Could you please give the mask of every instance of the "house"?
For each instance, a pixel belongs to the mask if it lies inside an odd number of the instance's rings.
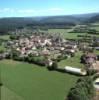
[[[81,62],[87,65],[87,67],[92,67],[93,63],[95,63],[97,59],[97,57],[94,53],[90,51],[91,52],[88,52],[84,53],[81,57]]]

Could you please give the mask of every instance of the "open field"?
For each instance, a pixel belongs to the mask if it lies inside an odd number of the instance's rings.
[[[98,31],[99,31],[99,22],[91,24],[93,26],[90,28],[95,29]]]
[[[70,30],[72,30],[72,29],[48,29],[48,31],[44,31],[44,32],[52,33],[53,34],[53,33],[61,33],[61,36],[65,38],[68,38],[68,39],[78,39],[77,35],[86,35],[87,33],[68,33]],[[97,29],[98,31],[99,27],[96,26],[96,27],[94,27],[94,29]],[[99,37],[99,35],[94,35],[94,36]],[[91,34],[89,34],[91,36]],[[93,27],[92,28],[93,28]],[[92,36],[93,36],[93,35]]]
[[[59,64],[59,67],[69,66],[76,67],[84,68],[84,65],[80,63],[80,58],[82,53],[81,52],[77,52],[79,53],[76,53],[75,57],[74,57],[67,59],[63,60],[57,64]]]
[[[65,38],[72,39],[77,39],[78,38],[77,35],[79,35],[83,34],[83,35],[87,33],[67,33],[72,29],[47,29],[49,30],[44,32],[53,33],[51,34],[56,33],[61,33],[61,36]]]
[[[72,75],[65,73],[63,73],[55,71],[48,71],[45,67],[41,67],[33,64],[24,63],[22,62],[18,62],[10,60],[4,60],[0,61],[0,67],[2,71],[1,72],[1,78],[3,85],[11,91],[12,91],[12,94],[16,94],[18,96],[22,97],[22,100],[64,100],[65,97],[68,93],[69,89],[74,86],[75,83],[78,78],[77,76]],[[9,97],[6,98],[11,98],[8,96],[11,96],[11,92],[10,95],[9,95],[4,94]],[[18,99],[13,99],[16,100]],[[4,95],[3,93],[2,95]],[[20,100],[19,98],[18,100]]]
[[[1,91],[1,100],[24,100],[22,97],[17,95],[17,94],[6,87],[4,86],[2,86],[1,89],[2,93]]]
[[[1,45],[0,48],[0,50],[5,50],[4,46]]]
[[[0,35],[0,39],[7,40],[9,40],[9,35]],[[0,45],[0,50],[5,50],[4,46],[2,45]]]
[[[49,29],[48,32],[51,33],[61,33],[62,36],[66,38],[71,39],[72,38],[73,39],[77,39],[77,35],[82,34],[80,33],[69,33],[67,32],[71,30],[69,29]],[[82,33],[83,35],[87,33]]]
[[[1,34],[0,39],[9,40],[9,35],[2,35]]]

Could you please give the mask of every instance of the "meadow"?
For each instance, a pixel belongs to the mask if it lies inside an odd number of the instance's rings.
[[[11,60],[2,60],[1,62],[0,60],[1,76],[1,81],[3,84],[2,88],[1,89],[1,100],[64,100],[70,89],[70,88],[74,86],[76,81],[78,78],[77,76],[68,74],[69,73],[65,73],[54,71],[48,71],[48,69],[44,67],[42,67],[32,64],[25,63],[23,62],[19,62]],[[62,67],[66,64],[64,61],[64,65],[63,63]],[[62,63],[61,61],[59,65]],[[8,99],[3,99],[6,98]]]
[[[0,39],[9,40],[9,35],[2,35],[1,34]]]

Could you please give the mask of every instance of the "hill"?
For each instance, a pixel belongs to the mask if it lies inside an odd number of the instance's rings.
[[[91,17],[88,21],[90,23],[92,23],[99,22],[99,14],[96,15]]]
[[[99,13],[91,13],[89,14],[82,14],[72,15],[56,16],[49,16],[33,17],[12,17],[4,18],[0,18],[0,34],[4,34],[5,32],[5,34],[10,30],[14,30],[19,27],[24,27],[28,25],[35,26],[46,26],[47,24],[47,28],[49,26],[53,27],[57,27],[58,24],[58,28],[61,27],[65,28],[64,25],[67,26],[75,25],[76,24],[80,24],[84,22],[88,22],[88,23],[92,22],[96,22],[98,20],[99,22]]]

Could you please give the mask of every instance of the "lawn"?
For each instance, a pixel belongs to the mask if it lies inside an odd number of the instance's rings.
[[[7,96],[6,98],[11,98],[11,95],[12,93],[14,99],[12,100],[21,100],[16,98],[22,97],[22,100],[64,100],[64,99],[68,93],[69,89],[74,86],[76,81],[79,78],[76,76],[65,73],[63,73],[55,71],[48,71],[47,68],[38,66],[33,64],[30,64],[22,62],[18,62],[10,60],[4,60],[0,61],[0,62],[0,67],[2,71],[1,72],[1,78],[3,85],[3,87],[7,87],[6,88],[5,90],[9,91],[8,92],[4,92],[8,94],[6,95],[2,90],[1,96]],[[2,97],[2,100],[5,100],[4,97]],[[10,94],[9,92],[10,90]],[[10,99],[6,99],[8,100]]]
[[[63,67],[68,66],[77,67],[84,68],[84,65],[80,63],[80,58],[82,54],[82,52],[79,52],[75,54],[75,57],[70,58],[63,60],[62,61],[58,63],[59,67]]]

